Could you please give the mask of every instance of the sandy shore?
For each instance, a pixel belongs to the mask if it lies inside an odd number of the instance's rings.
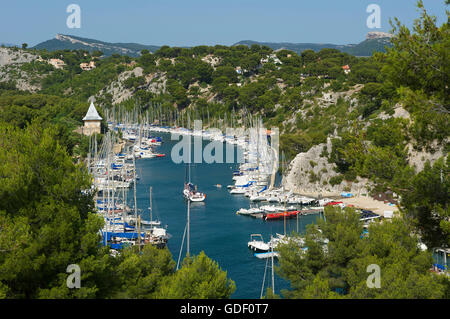
[[[381,201],[376,200],[371,197],[365,196],[356,196],[349,198],[344,198],[337,193],[330,193],[324,192],[320,194],[323,198],[328,198],[332,199],[336,201],[341,201],[347,205],[352,205],[356,208],[364,209],[366,210],[370,210],[384,217],[384,211],[391,211],[395,213],[399,211],[398,206],[391,206]],[[319,193],[315,192],[311,192],[307,193],[302,191],[301,195],[315,198],[319,198]]]
[[[389,204],[385,204],[384,202],[376,200],[370,197],[360,196],[349,198],[344,198],[340,199],[344,204],[348,205],[352,205],[358,208],[370,210],[384,217],[384,211],[389,211],[398,212],[398,207],[394,206],[390,206]]]

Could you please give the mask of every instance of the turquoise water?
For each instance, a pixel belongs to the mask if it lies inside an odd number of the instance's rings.
[[[252,233],[262,234],[265,241],[269,240],[271,234],[284,233],[284,220],[267,222],[247,216],[236,215],[236,211],[241,207],[249,208],[249,200],[245,196],[229,194],[226,186],[232,184],[232,173],[237,164],[218,163],[210,164],[202,163],[191,166],[191,181],[198,186],[199,191],[206,193],[207,197],[204,203],[192,203],[191,207],[190,240],[190,253],[195,255],[203,251],[219,265],[236,284],[236,290],[232,297],[250,299],[259,298],[266,264],[266,260],[254,257],[253,252],[246,247]],[[142,159],[136,162],[137,174],[141,177],[137,185],[137,198],[138,208],[142,210],[143,219],[149,220],[149,187],[152,186],[153,208],[153,219],[160,219],[162,227],[167,225],[167,232],[173,236],[169,239],[168,247],[172,254],[175,261],[177,261],[186,223],[187,210],[185,201],[181,194],[185,178],[185,164],[175,164],[170,157],[171,148],[177,141],[170,141],[170,134],[154,134],[163,138],[163,144],[157,148],[157,152],[167,154],[164,158]],[[300,216],[298,226],[300,231],[304,231],[306,225],[315,221],[318,215]],[[275,292],[279,294],[281,289],[289,288],[289,283],[275,275]],[[286,234],[297,230],[297,219],[286,220]],[[269,285],[270,268],[266,277],[266,286]],[[132,188],[128,196],[129,201],[134,197]],[[186,255],[186,246],[184,246],[182,258]],[[215,187],[216,184],[221,184],[222,188]]]

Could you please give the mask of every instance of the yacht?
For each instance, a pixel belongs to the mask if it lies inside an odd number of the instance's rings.
[[[188,165],[189,175],[189,182],[185,182],[183,192],[183,196],[187,199],[192,202],[203,202],[206,198],[206,194],[202,193],[197,190],[197,186],[190,182],[190,165]]]
[[[197,191],[197,187],[193,184],[189,182],[190,183],[185,183],[183,194],[185,198],[193,202],[201,202],[205,200],[206,198],[206,194]]]
[[[269,244],[264,242],[261,234],[251,234],[251,237],[249,242],[248,243],[248,247],[253,250],[256,251],[261,251],[265,252],[270,250],[270,248],[271,248]]]

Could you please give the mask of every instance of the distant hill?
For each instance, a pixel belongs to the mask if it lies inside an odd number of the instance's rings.
[[[389,38],[376,38],[374,39],[367,39],[360,43],[356,45],[346,47],[342,51],[350,54],[356,56],[372,56],[374,52],[385,52],[387,47],[392,47],[392,45]]]
[[[339,45],[326,43],[327,44],[309,43],[288,43],[284,42],[280,43],[268,42],[259,42],[248,40],[241,41],[233,45],[245,45],[250,46],[253,44],[264,45],[276,50],[281,49],[285,49],[293,51],[299,54],[303,51],[308,50],[319,51],[322,49],[327,48],[336,49],[355,56],[372,56],[373,52],[385,52],[385,47],[391,47],[390,41],[391,35],[387,33],[379,32],[369,32],[366,39],[358,44]]]
[[[13,44],[9,43],[0,42],[0,46],[9,47],[19,46],[17,44]]]
[[[160,46],[136,44],[138,43],[110,43],[97,40],[84,38],[68,35],[57,34],[55,38],[38,44],[32,48],[39,49],[45,49],[49,51],[62,50],[68,49],[71,50],[77,50],[82,49],[90,52],[98,50],[103,52],[105,56],[109,56],[116,53],[116,54],[127,55],[134,57],[139,56],[141,50],[146,49],[152,52],[156,51]]]
[[[249,40],[244,40],[233,44],[236,45],[245,45],[250,46],[254,44],[267,46],[275,50],[284,49],[290,50],[299,53],[306,50],[310,50],[319,51],[324,48],[330,48],[342,50],[346,46],[342,45],[329,44],[307,43],[294,43],[282,42],[278,43],[270,42],[260,42]]]
[[[161,47],[150,45],[145,45],[134,43],[110,43],[97,40],[84,38],[68,35],[57,34],[54,39],[48,40],[44,42],[40,43],[33,47],[37,49],[45,49],[49,51],[62,50],[66,49],[73,50],[83,49],[91,52],[97,50],[102,51],[106,57],[115,54],[128,55],[134,57],[139,56],[141,50],[146,49],[153,53]],[[279,43],[269,42],[259,42],[250,40],[246,40],[238,42],[233,45],[244,45],[251,46],[252,44],[265,45],[275,50],[282,49],[286,49],[291,50],[300,54],[302,51],[310,49],[316,51],[326,48],[333,48],[357,56],[370,56],[375,52],[385,52],[385,46],[390,46],[390,34],[381,32],[369,32],[366,39],[358,44],[339,45],[326,43],[325,44],[315,43],[291,43],[283,42]]]

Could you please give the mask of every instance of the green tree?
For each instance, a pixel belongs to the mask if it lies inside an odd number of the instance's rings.
[[[235,289],[235,285],[233,281],[227,278],[227,274],[219,268],[218,264],[207,257],[203,251],[197,256],[185,258],[181,269],[176,272],[173,276],[167,278],[165,282],[160,286],[160,290],[157,294],[158,298],[175,299],[193,299],[197,298],[202,299],[216,299],[229,298]]]
[[[146,245],[143,250],[141,255],[134,250],[130,249],[125,250],[119,258],[118,264],[115,268],[116,275],[121,285],[115,297],[122,298],[156,298],[156,292],[165,278],[174,273],[175,263],[170,252],[167,248],[163,249],[159,249],[150,245]]]
[[[449,177],[450,171],[449,167],[450,159],[447,155],[447,158],[440,158],[431,166],[429,162],[426,163],[424,169],[411,179],[409,187],[402,191],[402,199],[401,203],[404,208],[404,211],[407,217],[412,218],[423,239],[424,243],[430,248],[439,247],[450,247],[450,219],[449,196],[450,182]]]
[[[429,272],[432,263],[431,252],[420,250],[419,245],[419,237],[415,234],[413,225],[403,218],[395,218],[389,221],[371,223],[368,229],[368,235],[363,235],[358,213],[349,208],[342,210],[338,207],[326,207],[325,212],[325,220],[320,220],[317,225],[310,225],[302,242],[297,235],[288,243],[283,245],[279,248],[280,256],[280,266],[277,270],[281,276],[290,281],[291,290],[281,292],[287,297],[293,298],[444,298],[448,293],[449,279]],[[380,266],[380,274],[381,284],[380,288],[369,288],[367,284],[369,274],[367,268],[374,264]]]
[[[0,248],[0,281],[7,298],[70,297],[93,297],[105,295],[104,289],[109,285],[100,281],[95,269],[82,269],[85,278],[92,278],[85,281],[82,289],[69,291],[64,285],[67,277],[66,269],[69,264],[83,265],[88,259],[99,258],[99,263],[108,262],[108,258],[102,259],[103,254],[99,247],[100,238],[98,232],[103,222],[100,218],[92,214],[93,204],[92,195],[87,191],[90,187],[90,180],[86,170],[79,166],[75,166],[63,147],[58,144],[55,130],[51,128],[43,128],[36,124],[32,124],[23,131],[8,125],[0,125],[0,145],[2,145],[0,173],[2,180],[0,187]]]

